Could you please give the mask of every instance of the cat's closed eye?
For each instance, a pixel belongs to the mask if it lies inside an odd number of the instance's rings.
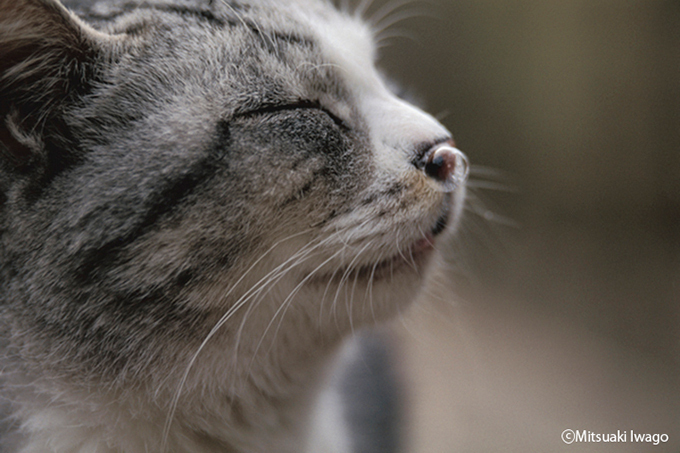
[[[255,109],[237,114],[236,116],[247,116],[264,115],[284,111],[290,111],[310,109],[324,113],[338,126],[342,129],[347,131],[351,129],[347,122],[334,113],[329,109],[325,107],[318,101],[302,100],[297,100],[299,101],[277,104],[275,103],[264,105]]]

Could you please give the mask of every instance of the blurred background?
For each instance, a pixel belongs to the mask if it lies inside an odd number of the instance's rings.
[[[388,46],[381,49],[381,67],[452,131],[458,145],[476,166],[467,215],[457,242],[445,250],[451,265],[415,308],[402,316],[395,329],[403,350],[402,364],[410,392],[410,452],[680,452],[680,2],[676,0],[462,0],[400,3],[375,1],[365,15],[398,22],[388,29]],[[559,436],[567,429],[606,433],[627,431],[627,443],[564,443]],[[630,432],[668,435],[669,441],[656,446],[632,442]]]

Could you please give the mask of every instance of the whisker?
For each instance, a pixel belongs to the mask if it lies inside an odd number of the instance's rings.
[[[375,220],[375,216],[365,219],[358,223],[347,226],[342,230],[337,230],[336,228],[335,234],[340,237],[343,246],[342,253],[351,248],[348,242],[350,239],[343,236],[346,231],[355,231],[360,229],[371,222]],[[324,303],[330,287],[336,275],[342,268],[338,266],[333,272],[329,279],[320,302],[319,313],[319,322],[321,325],[322,322]],[[335,312],[336,325],[337,323],[337,312],[336,308],[337,292],[329,311],[329,319]],[[340,290],[341,286],[337,288]]]
[[[378,49],[382,49],[390,46],[392,44],[388,41],[400,38],[401,39],[406,39],[416,43],[420,42],[419,36],[409,31],[400,29],[390,29],[380,32],[375,38],[375,44]]]
[[[250,314],[260,303],[278,281],[297,266],[305,261],[312,252],[326,243],[328,238],[314,245],[310,242],[304,246],[283,263],[278,266],[268,274],[270,276],[267,281],[261,284],[256,293],[259,297],[255,303],[249,305],[248,309],[244,315],[236,335],[235,350],[235,356],[238,356],[238,347],[247,319]],[[266,286],[270,287],[264,292]],[[290,261],[295,261],[291,265]],[[290,265],[286,267],[289,263]]]
[[[343,285],[346,281],[348,277],[354,269],[354,264],[357,260],[370,244],[370,243],[365,244],[363,248],[358,252],[352,260],[346,267],[346,269],[338,285],[332,306],[333,309],[336,310],[338,297]],[[353,326],[351,318],[350,321],[350,326],[353,332]]]
[[[498,214],[487,208],[483,201],[475,194],[470,191],[467,195],[468,201],[464,207],[465,210],[485,219],[487,221],[514,228],[520,228],[520,224],[512,219],[508,217]]]
[[[378,265],[382,260],[384,255],[383,256],[382,252],[374,264],[372,268],[369,280],[367,291],[369,291],[369,306],[374,323],[377,323],[373,303],[373,285],[375,274],[376,269]]]
[[[436,120],[440,122],[442,122],[451,115],[451,111],[447,109],[443,110],[434,115],[433,115]]]
[[[362,315],[365,315],[367,301],[371,301],[372,291],[372,280],[375,270],[377,266],[382,260],[382,254],[381,252],[376,260],[375,258],[372,266],[372,270],[369,275],[366,287],[363,298],[364,302],[362,309]],[[375,239],[371,241],[371,247],[375,247]],[[358,276],[358,271],[355,277],[354,287],[356,283]],[[376,320],[373,312],[373,319]]]
[[[386,3],[379,8],[369,17],[365,20],[373,27],[377,27],[379,23],[391,14],[403,7],[410,4],[414,4],[414,0],[393,0]]]
[[[502,170],[495,168],[476,164],[470,166],[470,177],[478,176],[482,177],[499,179],[508,180],[512,178],[512,175]]]
[[[351,10],[350,0],[340,0],[340,4],[339,2],[338,7],[340,11],[346,14],[351,14],[350,8]]]
[[[382,19],[379,23],[375,23],[374,28],[374,35],[378,36],[386,31],[398,23],[417,17],[431,16],[431,14],[421,9],[412,8],[412,9],[396,12]]]
[[[407,249],[410,255],[410,259],[407,258],[404,254],[404,250],[402,250],[402,248],[399,244],[399,232],[398,230],[396,236],[395,240],[398,253],[405,262],[409,263],[409,264],[417,273],[417,266],[414,261],[413,258],[411,249]]]
[[[517,188],[506,184],[476,179],[472,179],[467,182],[467,187],[474,189],[490,190],[502,192],[516,193],[518,190]]]
[[[242,306],[253,298],[258,297],[255,302],[250,304],[243,318],[238,331],[234,347],[235,351],[235,358],[237,356],[243,330],[250,314],[253,310],[257,308],[262,301],[273,287],[279,281],[299,264],[305,261],[306,256],[300,256],[309,251],[306,245],[299,251],[284,262],[268,273],[249,290],[249,295],[243,301],[238,303]],[[291,264],[291,260],[297,260]],[[237,384],[234,381],[234,386]]]
[[[330,286],[335,278],[335,276],[340,269],[341,268],[336,268],[330,276],[323,295],[321,299],[319,310],[319,325],[322,325],[323,313],[324,302]],[[331,312],[329,310],[329,318]]]
[[[297,69],[301,69],[305,66],[310,66],[310,71],[326,67],[333,68],[346,72],[346,68],[340,65],[332,63],[314,63],[307,61],[305,61],[300,63],[297,67]]]
[[[209,341],[217,332],[245,302],[244,297],[251,291],[249,290],[237,303],[230,307],[210,331],[206,336],[190,360],[181,378],[174,396],[171,402],[169,413],[164,427],[161,444],[160,451],[166,451],[168,438],[171,425],[178,405],[182,390],[188,377],[189,373],[198,357]],[[251,265],[231,287],[221,299],[226,300],[244,278],[272,251],[283,242],[310,232],[311,228],[289,236],[276,242]]]
[[[248,369],[250,370],[251,367],[266,335],[273,324],[279,313],[283,310],[287,310],[285,307],[289,305],[293,298],[305,284],[308,281],[322,268],[329,262],[336,258],[341,252],[341,250],[339,250],[325,260],[312,271],[303,279],[302,279],[290,293],[279,307],[272,317],[261,337],[261,338],[256,347]],[[283,318],[283,315],[278,326],[279,328]],[[249,370],[246,374],[250,374]],[[278,327],[277,329],[276,333],[278,333]]]
[[[310,228],[305,230],[295,233],[277,241],[255,261],[251,265],[231,287],[227,291],[221,298],[222,301],[229,297],[234,290],[251,271],[270,253],[277,247],[281,244],[287,241],[310,232],[314,230]]]
[[[354,269],[355,278],[352,287],[351,294],[350,292],[349,302],[346,301],[346,307],[350,322],[350,328],[353,335],[354,333],[354,329],[352,313],[353,313],[353,308],[354,294],[356,287],[357,282],[359,275],[359,269]],[[355,260],[359,258],[361,254],[365,252],[365,251],[369,246],[373,246],[373,241],[369,241],[362,250],[360,250],[355,258]]]
[[[253,310],[257,308],[267,295],[280,280],[299,265],[307,261],[310,257],[309,255],[316,249],[323,245],[327,241],[322,241],[310,248],[306,246],[297,253],[296,254],[296,261],[292,263],[287,267],[279,266],[277,269],[278,273],[275,275],[271,275],[266,282],[261,285],[256,292],[259,297],[249,306],[248,310],[244,316],[237,334],[237,341],[235,347],[236,349],[240,343],[241,335],[250,314]],[[250,374],[250,370],[256,354],[254,354],[247,371],[243,377],[244,380]],[[265,292],[266,285],[268,287]]]
[[[364,16],[366,12],[371,6],[373,4],[373,0],[362,0],[353,13],[356,18],[360,18]]]

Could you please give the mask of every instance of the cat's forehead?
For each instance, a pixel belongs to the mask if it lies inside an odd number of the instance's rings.
[[[84,14],[89,20],[107,20],[106,31],[129,34],[132,41],[144,38],[145,30],[158,30],[164,36],[159,39],[156,33],[149,33],[147,44],[155,49],[151,52],[164,59],[179,57],[179,64],[197,66],[192,60],[220,61],[227,75],[246,74],[251,82],[258,80],[259,86],[267,86],[275,79],[280,92],[295,92],[292,96],[305,97],[304,88],[327,93],[346,92],[349,86],[355,91],[364,87],[374,88],[382,85],[375,69],[375,48],[371,29],[361,20],[353,15],[337,11],[330,2],[323,0],[254,0],[234,1],[230,0],[146,1],[132,5],[130,1],[109,1],[92,3]],[[153,61],[155,67],[163,67],[163,61]],[[212,66],[208,72],[214,73]]]
[[[314,49],[313,55],[306,56],[312,60],[321,60],[309,62],[323,65],[339,75],[352,87],[357,88],[380,85],[379,78],[374,66],[376,54],[372,31],[366,23],[356,16],[336,10],[327,0],[298,0],[294,2],[286,1],[267,0],[261,1],[255,0],[251,2],[238,4],[242,8],[240,14],[237,5],[222,2],[221,7],[226,9],[227,14],[237,14],[238,19],[246,23],[252,20],[252,26],[257,27],[257,33],[263,33],[263,39],[277,39],[281,38],[293,41],[303,42]]]

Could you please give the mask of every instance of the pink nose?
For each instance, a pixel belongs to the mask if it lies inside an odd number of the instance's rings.
[[[467,177],[469,170],[469,163],[467,158],[461,151],[447,143],[434,146],[427,154],[427,159],[424,170],[427,175],[443,183],[451,182],[457,185],[463,182]]]

